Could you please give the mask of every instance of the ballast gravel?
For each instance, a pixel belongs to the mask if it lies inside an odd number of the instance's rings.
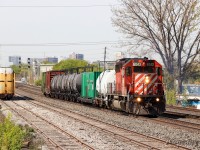
[[[156,123],[152,121],[146,120],[139,117],[135,118],[136,117],[124,115],[124,113],[118,111],[114,111],[98,108],[91,107],[90,105],[84,105],[67,101],[64,101],[58,100],[42,97],[37,96],[20,91],[23,95],[30,96],[36,100],[44,100],[55,104],[75,112],[78,113],[94,118],[98,119],[102,121],[122,127],[131,130],[150,136],[164,140],[174,144],[180,145],[186,147],[190,149],[196,150],[200,149],[200,134],[198,131],[194,132],[188,131],[186,129],[182,129],[170,126],[171,125],[165,125]],[[56,121],[61,122],[61,118]],[[105,142],[108,142],[106,138],[105,137]],[[124,147],[125,150],[128,147]],[[133,149],[133,147],[130,148]]]
[[[65,131],[69,132],[90,145],[96,149],[109,149],[107,150],[114,149],[122,150],[124,149],[131,150],[135,150],[139,149],[139,146],[124,142],[121,141],[123,140],[117,139],[113,136],[115,135],[106,134],[99,129],[92,127],[91,125],[85,124],[72,118],[66,116],[62,116],[57,113],[51,111],[43,108],[44,107],[36,107],[36,106],[26,102],[27,101],[17,101],[18,104],[28,109],[32,112],[37,114],[42,117],[47,119],[54,124],[55,124],[61,128],[67,130]]]
[[[200,149],[200,132],[194,132],[188,131],[184,129],[181,129],[167,125],[159,124],[154,122],[150,122],[149,119],[145,120],[139,117],[136,118],[132,116],[127,116],[123,114],[125,113],[120,112],[102,109],[97,108],[93,108],[89,106],[85,105],[82,105],[70,102],[64,102],[60,101],[59,105],[65,108],[78,113],[83,114],[90,117],[98,119],[102,121],[128,129],[134,131],[150,136],[158,138],[167,141],[167,142],[183,146],[191,149],[196,150]],[[51,100],[54,101],[55,104],[55,100]]]

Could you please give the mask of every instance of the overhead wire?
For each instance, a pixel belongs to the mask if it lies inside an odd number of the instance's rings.
[[[31,5],[33,6],[29,5],[4,5],[0,6],[0,7],[15,8],[24,8],[28,7],[37,8],[57,8],[55,7],[59,8],[63,8],[61,7],[66,8],[64,7],[73,8],[81,8],[96,7],[110,7],[115,6],[119,6],[122,4],[114,4],[110,5],[59,5],[55,6],[51,5]]]
[[[67,46],[74,45],[72,46],[87,45],[106,45],[104,44],[109,45],[116,45],[121,43],[119,42],[131,42],[129,41],[101,41],[99,42],[78,42],[62,43],[8,43],[6,44],[0,43],[0,46]]]

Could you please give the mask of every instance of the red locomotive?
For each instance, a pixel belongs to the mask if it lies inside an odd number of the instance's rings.
[[[138,114],[145,113],[156,115],[165,112],[165,99],[163,82],[162,67],[156,60],[148,60],[148,58],[140,59],[142,58],[124,58],[126,59],[121,59],[117,62],[115,66],[116,76],[115,91],[108,94],[108,101],[109,107],[120,109],[130,113]]]

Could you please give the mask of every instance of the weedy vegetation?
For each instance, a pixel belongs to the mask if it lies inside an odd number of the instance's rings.
[[[17,125],[11,121],[11,115],[9,115],[3,119],[0,123],[0,149],[3,150],[19,150],[23,147],[28,147],[28,143],[33,140],[34,136],[33,137],[34,130],[28,126],[26,124],[25,126]]]

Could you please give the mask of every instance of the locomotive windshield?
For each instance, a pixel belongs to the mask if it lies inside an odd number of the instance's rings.
[[[147,66],[145,67],[139,66],[135,66],[134,68],[134,72],[141,73],[154,73],[155,71],[154,67]]]

